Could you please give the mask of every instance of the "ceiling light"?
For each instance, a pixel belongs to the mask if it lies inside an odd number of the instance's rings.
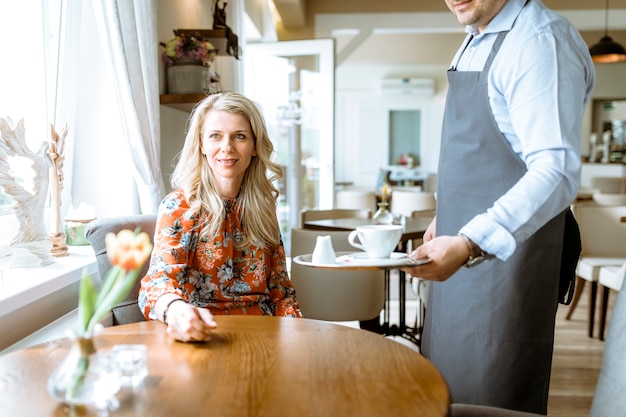
[[[599,63],[612,63],[626,61],[626,51],[624,47],[618,43],[613,41],[613,40],[608,34],[608,12],[609,8],[608,4],[608,0],[606,0],[605,17],[605,35],[601,38],[599,42],[594,45],[590,48],[590,53],[594,62]]]

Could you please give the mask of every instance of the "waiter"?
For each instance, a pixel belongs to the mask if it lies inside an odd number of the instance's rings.
[[[422,351],[438,368],[448,382],[454,402],[486,405],[546,414],[557,305],[573,289],[574,269],[581,249],[578,228],[568,208],[579,187],[581,165],[580,144],[583,114],[595,81],[594,67],[587,46],[576,29],[565,19],[545,7],[540,0],[444,0],[468,34],[456,55],[448,72],[449,87],[444,117],[438,174],[437,214],[424,237],[424,244],[413,251],[414,258],[431,257],[432,263],[404,270],[412,275],[433,281],[428,300],[422,347]]]

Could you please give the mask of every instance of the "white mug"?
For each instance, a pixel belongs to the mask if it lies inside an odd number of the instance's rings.
[[[366,252],[369,258],[389,258],[391,254],[397,246],[402,234],[403,230],[401,225],[366,225],[364,226],[359,226],[349,234],[348,239],[350,244],[355,247],[361,249]]]

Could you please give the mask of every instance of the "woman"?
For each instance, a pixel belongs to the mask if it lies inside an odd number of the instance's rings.
[[[240,94],[225,92],[208,96],[196,106],[191,116],[189,130],[177,165],[171,179],[174,191],[164,198],[160,206],[157,221],[154,246],[148,273],[142,280],[138,304],[148,320],[161,320],[168,325],[168,334],[180,341],[207,341],[216,325],[212,315],[250,314],[301,317],[294,290],[286,270],[285,254],[276,214],[278,191],[272,182],[281,176],[280,166],[270,161],[273,150],[261,113],[252,101]]]

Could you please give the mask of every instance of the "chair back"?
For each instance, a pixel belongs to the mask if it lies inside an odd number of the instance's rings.
[[[622,286],[618,294],[613,310],[607,333],[601,370],[591,408],[590,417],[599,417],[623,415],[626,408],[626,398],[624,394],[626,388],[626,286]]]
[[[154,240],[154,236],[156,220],[156,214],[150,214],[148,215],[134,215],[128,216],[97,219],[90,223],[86,232],[86,237],[93,249],[96,257],[100,279],[103,280],[111,267],[107,254],[105,242],[105,236],[109,233],[117,234],[120,230],[127,229],[133,231],[137,229],[148,234],[152,244]],[[137,304],[138,293],[141,279],[146,273],[150,264],[147,261],[143,268],[139,274],[138,278],[126,299],[112,308],[112,317],[113,325],[123,324],[144,321],[145,319]]]
[[[615,194],[626,193],[626,178],[622,177],[598,176],[594,176],[590,178],[591,189],[592,188],[598,189],[601,193],[613,193]]]
[[[330,219],[349,218],[362,218],[367,219],[372,217],[372,210],[368,209],[333,209],[319,210],[303,210],[301,213],[301,223],[300,227],[304,227],[305,223],[309,221]]]
[[[401,214],[408,217],[411,217],[415,211],[421,211],[434,210],[436,207],[436,201],[433,192],[417,192],[393,189],[391,197],[391,212],[394,214]]]
[[[298,264],[291,261],[291,277],[302,314],[306,318],[333,321],[344,321],[369,320],[379,316],[384,304],[384,271],[378,270],[365,270],[353,271],[326,269],[319,269]],[[294,228],[291,232],[291,253],[292,257],[299,255],[312,253],[318,236],[323,235],[330,235],[335,252],[352,251],[357,250],[348,243],[348,231],[337,231],[331,232]]]
[[[335,200],[335,208],[346,209],[364,209],[375,210],[377,207],[377,200],[375,191],[371,190],[349,189],[344,189],[336,191]]]
[[[581,257],[586,257],[597,255],[604,257],[626,257],[626,223],[621,223],[621,218],[626,216],[626,206],[611,206],[581,203],[572,205],[573,213],[579,225],[581,237],[582,248]]]
[[[596,192],[592,194],[592,198],[595,203],[605,205],[622,205],[622,206],[626,205],[626,193],[612,193]]]

